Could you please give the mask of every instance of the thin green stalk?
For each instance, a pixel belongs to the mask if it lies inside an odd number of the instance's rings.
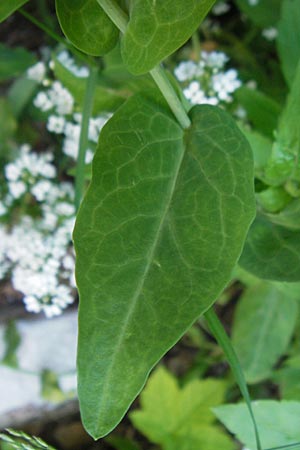
[[[215,338],[223,350],[226,357],[230,365],[235,378],[238,385],[247,405],[253,423],[255,435],[256,440],[257,450],[262,450],[262,447],[260,441],[258,429],[252,407],[251,405],[251,401],[244,375],[239,362],[238,358],[236,354],[229,338],[217,316],[212,306],[204,315],[209,327]]]
[[[97,82],[98,69],[95,67],[91,67],[89,77],[88,76],[87,81],[83,105],[82,118],[80,136],[79,147],[79,151],[77,161],[75,177],[75,204],[76,210],[78,210],[83,194],[84,189],[85,177],[85,160],[88,143],[89,120],[92,113],[94,98],[95,90]]]
[[[162,67],[159,65],[150,71],[150,74],[159,88],[162,94],[166,100],[170,108],[180,124],[185,129],[187,128],[192,124],[183,106],[171,84]],[[125,13],[114,0],[96,0],[99,4],[122,33],[125,33],[128,22],[128,18]]]
[[[42,30],[50,37],[57,42],[62,44],[66,47],[74,54],[75,54],[83,61],[88,65],[95,64],[92,59],[88,58],[82,53],[74,47],[74,46],[61,36],[53,31],[53,30],[46,25],[41,22],[29,13],[23,9],[21,8],[17,11],[36,26]]]
[[[277,447],[273,447],[265,450],[278,450],[295,449],[299,449],[300,447],[300,442],[296,443],[295,443],[282,446]]]

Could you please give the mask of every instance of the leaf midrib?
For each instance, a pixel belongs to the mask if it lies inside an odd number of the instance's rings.
[[[117,343],[108,369],[106,375],[102,389],[103,395],[100,399],[100,404],[105,404],[105,400],[108,394],[108,390],[107,387],[109,384],[114,365],[127,329],[128,325],[133,314],[138,300],[142,291],[144,284],[153,261],[155,252],[158,244],[162,229],[165,223],[166,218],[169,211],[175,190],[180,170],[185,154],[185,148],[182,135],[182,144],[175,173],[171,183],[164,210],[160,221],[158,225],[157,231],[154,237],[153,243],[149,251],[144,271],[141,277],[134,294],[127,314],[126,314],[124,322],[120,332],[120,336]],[[100,417],[101,414],[101,406],[98,409]]]

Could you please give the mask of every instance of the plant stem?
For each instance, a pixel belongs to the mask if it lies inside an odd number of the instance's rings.
[[[72,53],[77,55],[84,62],[89,65],[94,64],[95,66],[95,62],[91,59],[88,58],[82,53],[78,50],[70,43],[65,39],[64,38],[53,31],[46,25],[41,22],[29,13],[23,9],[22,8],[17,11],[36,26],[42,30],[50,37],[57,42],[62,44],[69,49]]]
[[[223,350],[226,357],[229,363],[238,385],[247,405],[253,424],[256,438],[257,450],[262,450],[259,435],[258,429],[252,407],[249,393],[242,369],[241,368],[240,363],[234,349],[228,336],[223,326],[214,311],[212,306],[204,315],[210,329],[216,340],[219,344]]]
[[[89,120],[92,113],[93,106],[94,100],[95,88],[97,83],[98,69],[95,67],[91,67],[89,76],[87,80],[83,106],[81,128],[80,134],[79,149],[76,168],[75,179],[75,204],[76,210],[78,210],[83,195],[85,179],[85,160],[88,143]]]
[[[157,85],[179,123],[184,130],[192,124],[183,106],[171,84],[162,67],[158,65],[150,71],[150,74]],[[128,22],[128,19],[125,13],[114,0],[96,0],[99,4],[122,33],[125,33]]]

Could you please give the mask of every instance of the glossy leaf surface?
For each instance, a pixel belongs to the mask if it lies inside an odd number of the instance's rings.
[[[185,133],[166,108],[137,95],[128,100],[115,114],[103,129],[94,161],[92,182],[79,212],[74,234],[77,257],[77,280],[81,301],[79,324],[79,351],[78,355],[79,393],[83,422],[93,437],[104,436],[119,422],[145,382],[149,371],[162,356],[181,336],[199,315],[211,305],[230,278],[231,272],[240,254],[247,231],[254,214],[253,175],[253,163],[250,147],[228,114],[220,109],[206,105],[194,107],[191,112],[192,125]]]
[[[283,293],[270,283],[261,283],[247,290],[239,302],[236,310],[234,319],[232,339],[246,378],[249,383],[253,383],[261,381],[269,376],[273,367],[279,358],[286,350],[294,330],[296,324],[297,314],[297,302],[287,294]]]
[[[83,52],[95,56],[99,56],[104,54],[111,50],[116,45],[119,34],[118,30],[95,0],[56,0],[56,9],[58,18],[63,32],[73,45]]]
[[[253,403],[254,413],[257,419],[259,431],[263,448],[268,449],[275,447],[283,447],[300,441],[300,429],[299,425],[300,409],[300,402],[290,401],[283,401],[261,400]],[[256,450],[256,446],[255,439],[249,413],[245,404],[237,404],[233,405],[223,405],[213,409],[219,420],[250,450]]]
[[[129,70],[135,74],[142,74],[147,72],[180,47],[187,41],[198,27],[216,0],[133,0],[131,3],[130,18],[129,23],[122,41],[122,54],[125,62]]]
[[[19,8],[29,1],[27,0],[1,0],[0,7],[0,22],[2,22]]]
[[[246,270],[260,278],[265,279],[291,282],[300,280],[300,232],[287,229],[273,224],[267,220],[261,217],[257,217],[250,229],[248,235],[239,263]]]
[[[210,378],[201,381],[197,379],[190,382],[180,389],[175,377],[161,367],[156,370],[150,378],[140,398],[141,409],[130,414],[130,418],[136,428],[152,442],[161,445],[164,450],[174,449],[181,450],[197,450],[201,448],[212,450],[219,448],[230,450],[234,448],[233,442],[219,428],[214,425],[215,419],[211,411],[212,407],[222,403],[225,394],[226,384],[222,381]]]

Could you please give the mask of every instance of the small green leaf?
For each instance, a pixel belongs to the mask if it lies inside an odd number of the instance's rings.
[[[104,112],[111,112],[115,110],[125,101],[128,96],[127,92],[124,93],[102,85],[98,82],[96,87],[94,104],[93,109],[93,114],[100,114]],[[86,85],[86,79],[77,77],[65,67],[54,57],[54,71],[55,75],[72,94],[78,104],[82,105],[85,93]]]
[[[222,403],[226,386],[224,382],[213,379],[200,380],[196,379],[190,382],[180,389],[175,378],[161,366],[150,378],[145,389],[140,396],[141,409],[130,414],[131,419],[135,427],[146,436],[152,442],[161,445],[163,449],[191,450],[202,448],[206,450],[212,450],[216,448],[233,449],[233,444],[226,435],[213,425],[214,417],[210,410],[214,406]]]
[[[292,198],[286,191],[283,187],[279,186],[274,187],[272,186],[256,194],[256,197],[259,203],[265,211],[271,213],[275,213],[281,211],[287,205],[291,202]]]
[[[104,54],[111,50],[117,43],[119,34],[118,30],[95,0],[56,0],[56,10],[60,25],[63,32],[73,45],[83,52],[95,56],[99,56]]]
[[[184,133],[171,114],[162,106],[140,96],[134,96],[121,106],[103,129],[93,164],[92,182],[80,209],[74,233],[74,238],[77,257],[77,280],[80,294],[79,341],[78,359],[79,393],[83,422],[90,433],[97,438],[106,434],[119,422],[144,384],[150,370],[162,356],[215,300],[230,278],[232,270],[241,252],[246,233],[254,214],[253,175],[253,163],[250,147],[228,114],[218,108],[205,105],[194,107],[191,111],[192,126]]]
[[[21,342],[21,339],[15,323],[16,322],[12,321],[7,324],[7,326],[5,332],[5,339],[6,349],[5,354],[3,358],[2,363],[12,367],[18,367],[18,361],[17,357],[16,352]]]
[[[295,199],[291,202],[277,214],[267,214],[267,218],[273,223],[288,228],[292,230],[300,230],[300,199]]]
[[[273,367],[277,360],[286,350],[293,333],[296,323],[298,309],[296,300],[283,293],[270,283],[261,283],[246,290],[238,304],[234,318],[232,339],[246,378],[247,382],[252,383],[256,383],[270,376]]]
[[[19,75],[30,66],[36,62],[36,59],[33,54],[22,48],[16,48],[12,49],[0,43],[0,81],[6,80]]]
[[[258,216],[252,225],[249,231],[242,255],[239,262],[242,267],[246,270],[260,278],[265,279],[291,282],[300,280],[300,232],[287,229],[273,224],[266,219]]]
[[[166,0],[162,1],[150,0],[134,0],[131,6],[129,23],[122,41],[122,53],[125,63],[130,71],[135,74],[142,74],[149,71],[165,58],[171,54],[184,44],[198,27],[216,0]]]
[[[268,138],[260,133],[246,127],[240,125],[241,130],[247,139],[252,149],[254,158],[254,162],[255,174],[258,178],[263,178],[263,170],[266,166],[271,155],[272,149],[272,141]]]
[[[247,116],[256,131],[273,140],[274,135],[274,131],[277,127],[278,118],[281,111],[281,107],[278,103],[268,96],[260,91],[248,88],[244,86],[236,91],[235,95],[237,100],[247,112]]]
[[[260,0],[255,3],[256,4],[252,3],[248,0],[236,0],[237,5],[241,10],[244,13],[257,25],[261,27],[268,27],[275,26],[279,20],[280,14],[280,8],[282,0]]]
[[[300,402],[290,401],[285,401],[262,400],[253,402],[253,408],[257,420],[263,448],[265,449],[282,446],[293,444],[300,441],[300,429],[299,425],[300,409]],[[250,450],[256,450],[256,445],[249,413],[245,404],[222,405],[212,409],[218,418],[228,429],[232,433]]]
[[[29,1],[30,0],[1,0],[0,7],[0,23],[3,21],[13,13],[19,8]]]
[[[279,55],[281,60],[282,70],[288,84],[291,85],[300,59],[300,0],[283,0],[282,3],[281,16],[278,27],[278,34],[277,43]]]

